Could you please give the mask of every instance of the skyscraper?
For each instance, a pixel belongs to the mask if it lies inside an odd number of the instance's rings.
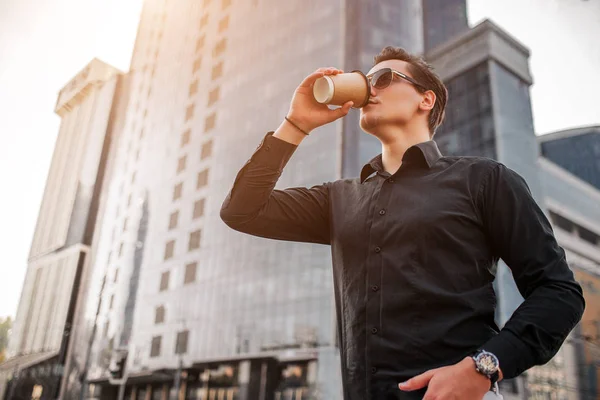
[[[119,381],[107,371],[117,369],[117,359],[126,353],[125,374],[127,397],[135,390],[139,399],[146,392],[175,394],[176,379],[189,398],[199,398],[203,393],[251,399],[260,398],[261,390],[269,395],[291,393],[306,399],[309,394],[326,399],[340,398],[339,357],[337,350],[329,248],[323,246],[278,242],[244,236],[227,228],[219,218],[220,206],[238,171],[267,132],[276,128],[287,112],[293,91],[304,77],[320,66],[337,66],[348,70],[369,68],[374,55],[387,43],[421,51],[422,33],[420,1],[396,2],[289,1],[259,0],[245,2],[226,0],[147,0],[144,5],[129,75],[131,86],[129,107],[123,132],[114,147],[114,173],[105,192],[106,206],[96,252],[94,287],[89,289],[92,296],[102,293],[88,376],[94,391],[101,385],[104,398],[116,397]],[[374,139],[358,134],[357,112],[353,113],[356,124],[337,122],[322,128],[300,147],[280,180],[279,187],[304,186],[340,178],[345,173],[358,173],[359,163],[379,151]],[[94,306],[89,306],[87,319],[93,320]]]
[[[425,54],[429,53],[437,47],[468,31],[469,27],[467,17],[467,9],[466,0],[423,0],[423,27],[424,49]]]
[[[538,204],[545,210],[554,226],[558,242],[565,250],[567,259],[577,278],[595,283],[600,272],[598,251],[589,248],[597,243],[600,222],[596,200],[600,194],[544,158],[540,158],[539,144],[534,131],[529,90],[532,80],[528,65],[529,50],[492,22],[486,20],[469,31],[435,48],[425,56],[436,68],[448,87],[449,97],[445,120],[435,137],[443,154],[478,156],[493,158],[513,169],[523,176]],[[586,326],[594,318],[587,313],[583,326],[578,326],[555,357],[544,366],[531,368],[527,373],[527,378],[501,382],[501,386],[505,399],[538,398],[551,396],[574,400],[579,393],[594,396],[597,390],[594,380],[597,374],[593,358],[578,355],[582,332],[590,332],[591,328]],[[501,261],[498,265],[495,284],[498,303],[496,317],[498,325],[502,327],[523,300],[507,265]],[[586,136],[584,140],[587,145],[582,155],[590,164],[575,161],[574,150],[579,144],[575,138],[570,141],[571,146],[549,147],[543,150],[550,160],[560,160],[561,166],[568,169],[568,165],[586,179],[592,179],[594,139]],[[592,290],[584,289],[585,298],[594,299]],[[559,140],[563,135],[547,138]],[[585,364],[585,373],[580,366]]]
[[[27,270],[13,331],[9,344],[8,360],[0,366],[0,396],[7,380],[11,379],[4,395],[8,398],[30,397],[32,392],[55,399],[58,393],[71,335],[76,331],[75,310],[82,276],[89,265],[89,253],[94,231],[107,151],[114,124],[114,98],[119,96],[121,72],[95,58],[60,91],[55,110],[62,119],[30,251]]]

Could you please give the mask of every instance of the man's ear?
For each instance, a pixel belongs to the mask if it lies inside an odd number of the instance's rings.
[[[434,106],[436,101],[436,97],[435,93],[431,90],[429,90],[422,94],[423,97],[419,105],[420,109],[424,111],[428,111],[432,110]]]

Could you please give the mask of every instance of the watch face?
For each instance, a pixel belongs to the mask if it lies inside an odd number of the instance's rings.
[[[487,375],[493,374],[498,370],[499,364],[498,360],[494,354],[484,351],[477,355],[476,359],[476,363],[479,370],[483,373]]]

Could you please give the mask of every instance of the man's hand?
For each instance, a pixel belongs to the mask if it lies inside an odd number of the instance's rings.
[[[305,78],[295,91],[291,103],[289,111],[287,116],[303,130],[309,132],[321,126],[334,121],[348,114],[348,113],[354,102],[349,101],[339,108],[331,109],[326,105],[317,102],[314,97],[313,92],[313,86],[316,80],[326,75],[335,75],[343,73],[343,71],[335,68],[320,68]]]
[[[411,391],[423,388],[429,386],[423,400],[481,400],[490,388],[490,380],[485,376],[477,372],[475,368],[475,362],[471,357],[467,357],[460,362],[454,365],[439,368],[430,370],[407,381],[399,384],[399,388],[404,391]]]

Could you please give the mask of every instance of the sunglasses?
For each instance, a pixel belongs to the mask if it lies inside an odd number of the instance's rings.
[[[412,78],[398,71],[394,70],[390,68],[383,68],[367,76],[367,80],[368,79],[372,87],[379,90],[387,88],[392,83],[394,75],[395,75],[409,82],[415,86],[423,90],[427,90],[425,87],[417,82]]]

